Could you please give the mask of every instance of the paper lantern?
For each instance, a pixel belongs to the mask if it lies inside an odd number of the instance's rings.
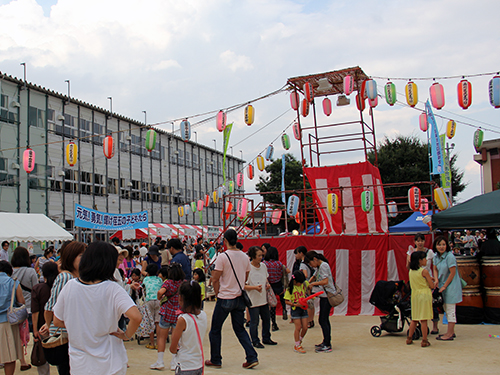
[[[221,110],[217,113],[216,122],[217,129],[219,132],[223,132],[226,126],[226,113],[225,113]]]
[[[391,106],[392,106],[396,103],[397,99],[396,89],[395,85],[391,82],[389,82],[385,85],[385,89],[384,87],[386,102]]]
[[[157,134],[155,130],[151,129],[149,129],[146,133],[146,138],[145,145],[146,149],[150,152],[151,151],[155,148],[156,144],[156,140]]]
[[[231,201],[226,201],[225,204],[225,211],[224,211],[226,214],[226,219],[228,218],[230,213],[232,212],[233,206],[233,205]]]
[[[114,140],[112,136],[108,136],[104,138],[103,145],[103,151],[106,158],[111,159],[114,155]]]
[[[477,129],[474,133],[473,143],[477,153],[480,149],[482,145],[483,141],[484,132],[480,129]]]
[[[429,209],[428,199],[426,198],[422,198],[421,200],[419,209],[422,214],[425,215],[428,213]]]
[[[218,198],[220,198],[218,199],[223,198],[225,191],[225,190],[224,186],[221,186],[217,189],[218,193]]]
[[[449,120],[447,123],[447,127],[446,134],[449,139],[452,139],[454,136],[456,132],[456,122],[452,120]]]
[[[238,187],[241,187],[242,186],[244,181],[244,177],[243,172],[242,174],[241,172],[237,174],[236,179],[236,183]]]
[[[368,80],[364,80],[361,85],[361,90],[358,92],[363,100],[367,99],[367,97],[366,84]]]
[[[408,104],[412,107],[416,106],[418,103],[418,90],[417,86],[414,82],[410,81],[411,82],[408,82],[405,88],[406,98]]]
[[[354,88],[354,80],[352,76],[348,75],[344,77],[343,84],[344,95],[349,95],[353,92]]]
[[[374,100],[378,95],[377,90],[377,86],[376,81],[372,80],[374,79],[370,79],[366,81],[366,94],[368,98],[369,99]]]
[[[263,218],[266,224],[269,224],[271,220],[272,214],[272,210],[266,205],[263,206],[264,211],[263,214]]]
[[[265,158],[268,162],[269,161],[273,158],[274,148],[272,144],[270,145],[269,145],[266,151],[266,154]]]
[[[194,201],[190,202],[190,204],[192,213],[195,213],[197,210],[197,202]]]
[[[247,175],[250,180],[252,180],[254,177],[254,168],[252,164],[249,164],[247,168]]]
[[[373,99],[368,98],[368,101],[371,108],[375,108],[378,104],[378,97],[376,97]]]
[[[208,194],[206,194],[204,198],[204,206],[207,207],[209,206],[210,202],[210,195]]]
[[[314,97],[314,93],[312,85],[310,82],[306,82],[303,87],[304,93],[306,100],[310,103],[312,103]]]
[[[291,107],[295,110],[297,110],[299,106],[300,101],[300,97],[298,93],[299,92],[293,91],[290,95],[290,99]]]
[[[213,191],[212,195],[212,199],[215,205],[216,204],[217,204],[219,200],[219,198],[218,191],[216,190],[214,191]]]
[[[287,210],[287,214],[292,217],[294,217],[297,213],[299,208],[300,202],[300,198],[296,195],[291,195],[288,200]]]
[[[489,98],[490,104],[496,108],[500,108],[500,76],[494,76],[489,82]]]
[[[33,171],[35,164],[35,153],[32,149],[28,147],[23,153],[23,166],[24,170],[28,173],[30,173]]]
[[[472,88],[471,83],[464,79],[462,80],[461,80],[457,86],[458,99],[458,103],[460,107],[461,107],[465,110],[466,109],[471,105],[472,101]]]
[[[288,135],[287,134],[283,134],[281,138],[282,143],[283,147],[285,150],[289,150],[290,148],[290,139]]]
[[[324,112],[324,114],[329,117],[332,112],[332,106],[331,101],[329,98],[325,98],[322,103]]]
[[[202,211],[204,207],[204,201],[200,199],[200,201],[199,199],[196,206],[197,210],[198,211]]]
[[[387,205],[388,217],[391,218],[395,218],[398,214],[398,209],[397,205],[395,201],[390,201]]]
[[[298,224],[302,223],[301,222],[301,214],[299,210],[295,216],[295,222]],[[298,232],[297,233],[298,235]]]
[[[362,192],[361,197],[361,207],[364,212],[370,212],[373,208],[374,203],[374,199],[373,192],[368,190],[366,190]]]
[[[307,117],[309,113],[309,102],[305,99],[302,100],[301,108],[301,112],[303,117]]]
[[[178,215],[181,217],[185,216],[184,215],[184,208],[183,206],[179,206],[178,209]]]
[[[431,85],[430,90],[431,103],[438,110],[444,107],[445,103],[444,89],[442,85],[441,84],[436,82]]]
[[[68,164],[72,167],[76,164],[77,160],[77,155],[78,149],[77,145],[73,142],[71,141],[66,147],[66,159]]]
[[[333,193],[329,193],[327,196],[327,210],[329,214],[334,215],[338,212],[338,198],[337,194]]]
[[[434,191],[434,199],[439,210],[445,210],[449,208],[450,204],[449,200],[443,188],[435,188]]]
[[[356,96],[356,104],[359,111],[363,111],[365,108],[365,101],[359,93]]]
[[[247,105],[245,109],[244,115],[244,119],[245,123],[249,126],[253,124],[254,120],[254,107],[251,105]]]
[[[187,119],[182,121],[180,126],[181,128],[181,138],[186,142],[190,140],[191,136],[191,126],[190,122]]]
[[[420,201],[421,193],[419,188],[417,187],[411,187],[408,192],[408,199],[409,205],[411,210],[416,211],[419,209],[420,205]]]
[[[432,217],[431,215],[427,215],[423,217],[422,222],[427,225],[428,225],[431,230],[432,228]]]
[[[293,132],[295,139],[300,140],[301,140],[301,130],[299,122],[295,121],[293,125],[292,126]]]
[[[422,112],[419,116],[419,125],[421,130],[425,132],[427,131],[428,127],[427,114],[424,112]]]
[[[190,214],[191,212],[191,208],[189,204],[185,204],[184,207],[184,213],[186,216]]]
[[[229,193],[233,193],[234,191],[234,181],[231,180],[227,182],[227,189]]]
[[[265,167],[265,164],[264,159],[260,154],[256,159],[257,167],[259,170],[260,171],[264,171]]]
[[[276,225],[277,224],[279,223],[281,218],[282,212],[282,211],[278,209],[274,209],[276,210],[273,210],[271,218],[271,222]]]
[[[248,211],[248,200],[244,198],[243,198],[239,200],[238,199],[237,208],[237,216],[240,220],[244,219],[247,215]]]

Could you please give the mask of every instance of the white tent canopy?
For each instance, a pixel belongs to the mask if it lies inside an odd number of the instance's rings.
[[[59,240],[64,241],[73,239],[73,235],[61,227],[46,216],[42,214],[10,213],[0,212],[0,240],[32,242],[37,241],[54,241]]]

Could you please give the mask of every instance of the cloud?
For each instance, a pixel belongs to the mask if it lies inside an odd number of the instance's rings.
[[[246,56],[242,55],[238,55],[232,51],[226,50],[220,54],[220,59],[224,65],[228,67],[234,72],[238,70],[242,70],[245,71],[250,70],[254,68],[250,58]]]
[[[158,63],[153,66],[152,66],[151,70],[155,71],[164,70],[174,67],[179,68],[181,67],[177,61],[173,60],[164,60]]]

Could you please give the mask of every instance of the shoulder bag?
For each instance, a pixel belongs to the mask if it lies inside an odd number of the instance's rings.
[[[270,307],[276,307],[277,305],[277,298],[271,286],[270,288],[266,290],[267,302],[268,303]]]
[[[327,295],[328,300],[331,306],[335,307],[339,305],[344,301],[344,297],[342,294],[342,290],[338,287],[333,278],[332,277],[335,289],[335,293],[329,292],[327,291],[325,287],[323,287],[324,290]]]
[[[226,253],[224,253],[227,257],[228,258],[232,269],[236,279],[239,287],[242,293],[241,296],[242,297],[246,307],[250,308],[251,306],[252,308],[252,303],[246,291],[242,288],[235,271],[231,260],[228,254]]]
[[[14,278],[14,283],[11,296],[11,303],[9,308],[7,312],[7,316],[8,322],[12,325],[17,325],[23,323],[28,317],[28,313],[25,305],[24,304],[18,307],[14,307],[15,296],[16,286],[16,278]]]

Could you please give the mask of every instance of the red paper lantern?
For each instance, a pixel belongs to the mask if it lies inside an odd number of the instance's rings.
[[[217,115],[216,122],[217,129],[219,132],[223,132],[226,126],[227,116],[226,118],[226,113],[221,110],[220,110]]]
[[[368,101],[371,108],[375,108],[378,104],[378,96],[377,96],[373,99],[368,98]]]
[[[23,166],[24,170],[28,173],[30,173],[33,171],[35,164],[35,153],[32,149],[28,147],[24,152],[23,155]]]
[[[300,101],[300,97],[298,93],[299,92],[294,91],[290,93],[290,99],[291,107],[295,110],[297,110],[299,106]]]
[[[252,180],[254,177],[254,168],[252,164],[249,164],[247,168],[247,174],[249,179]]]
[[[368,81],[369,80],[365,80],[362,82],[361,89],[358,94],[361,94],[361,96],[363,100],[367,99],[368,96],[367,95],[366,85]]]
[[[305,99],[302,100],[301,108],[301,112],[303,117],[307,117],[309,113],[309,102]]]
[[[303,87],[304,93],[306,100],[310,103],[312,103],[314,97],[314,93],[312,85],[310,82],[306,82]]]
[[[114,155],[114,140],[112,136],[108,136],[104,138],[103,146],[103,150],[104,154],[107,159],[111,159]]]
[[[329,98],[325,98],[322,103],[323,105],[323,109],[326,116],[330,116],[330,115],[332,112],[332,106],[331,102]]]
[[[472,101],[472,88],[471,83],[464,79],[459,82],[459,83],[457,87],[458,97],[458,102],[460,106],[464,109],[466,109],[471,105]]]
[[[365,108],[365,101],[361,94],[359,92],[356,96],[356,104],[359,111],[363,111]]]
[[[444,89],[442,85],[437,82],[430,86],[430,94],[432,105],[438,110],[444,107],[445,103]]]
[[[208,207],[208,206],[210,203],[210,195],[208,194],[206,194],[204,198],[204,206],[207,207]]]
[[[414,186],[409,189],[408,193],[408,197],[409,205],[411,210],[415,211],[419,210],[421,202],[421,192],[419,188]]]

